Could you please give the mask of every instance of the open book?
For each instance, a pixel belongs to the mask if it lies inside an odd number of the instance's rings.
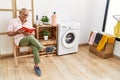
[[[25,30],[23,31],[31,33],[36,29],[34,28],[30,29],[25,27],[21,27],[23,28],[20,28],[20,30]]]

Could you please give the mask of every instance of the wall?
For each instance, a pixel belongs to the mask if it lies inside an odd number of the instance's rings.
[[[92,4],[92,8],[93,6],[92,11],[93,11],[91,17],[92,21],[91,22],[91,30],[102,31],[102,29],[104,18],[105,11],[106,5],[107,0],[93,0],[95,4]]]
[[[90,19],[91,15],[91,4],[92,4],[91,0],[56,0],[58,1],[54,0],[36,0],[34,1],[35,15],[37,15],[38,13],[39,19],[40,19],[42,15],[43,15],[48,12],[50,13],[50,16],[54,10],[55,12],[56,10],[58,17],[58,24],[60,20],[64,21],[62,20],[67,21],[72,21],[70,20],[77,22],[79,22],[81,27],[80,30],[80,39],[79,43],[82,44],[82,43],[86,43],[88,39],[88,31],[90,28],[89,24],[90,25],[91,24],[90,20],[91,21]]]
[[[102,25],[104,14],[105,4],[106,0],[34,0],[34,10],[35,8],[34,13],[35,11],[34,16],[35,18],[37,14],[38,15],[40,20],[40,18],[41,16],[47,13],[47,14],[52,15],[50,14],[54,11],[56,11],[58,16],[58,21],[62,20],[79,22],[81,27],[80,30],[80,37],[79,44],[87,43],[88,41],[89,34],[91,30],[102,30]],[[4,2],[6,3],[5,0]]]
[[[0,10],[0,54],[4,53],[4,54],[8,53],[13,52],[13,48],[11,47],[13,47],[12,42],[12,38],[8,37],[5,33],[7,29],[7,25],[9,20],[13,18],[12,11],[2,11]],[[12,9],[12,7],[11,0],[5,0],[9,3],[8,4],[7,6],[5,1],[1,2],[0,3],[0,9],[2,8],[11,9]],[[1,34],[2,33],[4,34]]]
[[[45,0],[36,0],[34,1],[35,15],[37,15],[38,13],[39,19],[40,19],[42,15],[46,14],[47,13],[51,15],[53,11],[56,11],[58,16],[58,19],[61,20],[70,20],[74,21],[79,22],[81,26],[80,31],[80,37],[79,44],[87,43],[89,35],[89,32],[92,30],[96,30],[100,31],[102,30],[102,26],[104,17],[105,6],[106,4],[106,0],[91,0],[93,1],[89,0],[58,0],[60,1],[52,0],[53,1]],[[59,21],[58,22],[59,24]]]

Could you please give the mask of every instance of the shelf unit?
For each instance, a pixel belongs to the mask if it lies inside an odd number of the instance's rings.
[[[36,37],[39,42],[45,46],[52,46],[53,45],[57,47],[57,34],[58,30],[57,26],[47,25],[35,25],[36,29]],[[48,40],[44,40],[42,35],[42,31],[43,29],[47,29],[51,34],[48,38]],[[42,54],[46,54],[45,51],[40,51],[45,53],[39,53]],[[52,53],[55,54],[56,54],[57,50]]]

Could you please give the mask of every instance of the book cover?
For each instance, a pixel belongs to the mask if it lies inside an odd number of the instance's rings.
[[[34,28],[30,29],[25,27],[21,27],[23,28],[20,28],[20,30],[25,30],[23,31],[31,33],[36,29]]]

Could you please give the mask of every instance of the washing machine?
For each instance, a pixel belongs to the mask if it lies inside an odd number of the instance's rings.
[[[79,39],[80,35],[79,37],[80,29],[80,24],[78,23],[63,23],[65,24],[62,23],[60,24],[58,24],[58,40],[57,51],[57,55],[61,55],[73,53],[77,53],[78,51],[78,43]]]

